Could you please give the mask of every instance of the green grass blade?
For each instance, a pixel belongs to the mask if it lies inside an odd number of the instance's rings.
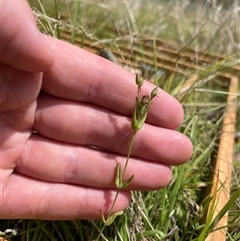
[[[226,213],[227,212],[228,212],[230,208],[240,195],[240,188],[237,188],[239,189],[235,191],[229,200],[220,211],[217,215],[212,222],[209,227],[209,231],[212,232],[212,231],[217,224]]]

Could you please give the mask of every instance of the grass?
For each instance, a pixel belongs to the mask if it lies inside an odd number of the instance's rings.
[[[190,161],[182,166],[173,168],[173,177],[171,183],[165,188],[152,192],[132,192],[132,203],[123,215],[117,217],[112,225],[105,228],[102,236],[100,231],[105,224],[100,220],[96,221],[77,220],[71,221],[9,220],[4,220],[0,225],[0,230],[15,229],[20,233],[11,240],[94,240],[100,234],[99,240],[174,240],[178,241],[193,240],[204,240],[204,234],[214,229],[211,220],[207,220],[208,225],[204,225],[202,218],[206,212],[207,205],[210,199],[204,197],[204,191],[209,184],[209,174],[213,171],[212,162],[217,153],[221,127],[224,115],[228,91],[228,82],[215,74],[220,71],[226,71],[234,73],[233,67],[238,64],[240,43],[240,5],[238,0],[233,1],[233,6],[226,8],[203,6],[199,4],[187,5],[187,1],[123,1],[64,1],[56,0],[50,3],[46,0],[32,0],[30,2],[38,18],[38,23],[40,30],[58,38],[63,38],[63,31],[70,31],[69,41],[80,46],[86,41],[110,50],[119,56],[120,64],[127,65],[132,68],[142,61],[148,60],[144,75],[160,87],[177,97],[184,83],[193,74],[197,74],[197,82],[185,94],[181,101],[185,110],[185,119],[179,130],[191,138],[194,146],[194,152]],[[231,58],[225,57],[224,61],[216,60],[214,64],[199,63],[201,53],[195,52],[194,62],[198,62],[202,69],[186,67],[182,64],[188,60],[183,57],[176,60],[179,70],[174,72],[173,68],[166,69],[161,68],[161,61],[157,58],[164,53],[159,49],[156,39],[175,43],[176,49],[179,53],[187,53],[189,47],[197,51],[219,55],[231,56]],[[227,240],[240,240],[240,200],[237,195],[239,191],[240,161],[239,162],[240,145],[239,138],[235,145],[234,156],[233,177],[231,191],[232,202],[229,208],[229,219],[227,235]],[[140,38],[144,36],[151,36],[151,41],[145,42]],[[240,117],[236,125],[238,134],[240,131]],[[7,232],[6,237],[12,234]],[[146,43],[150,46],[147,50]]]

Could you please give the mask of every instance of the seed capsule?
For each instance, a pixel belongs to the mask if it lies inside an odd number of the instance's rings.
[[[147,105],[149,103],[150,99],[149,95],[144,95],[141,100],[141,104],[143,105]]]

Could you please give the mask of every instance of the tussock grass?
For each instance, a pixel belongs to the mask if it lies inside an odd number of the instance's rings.
[[[85,40],[91,40],[97,44],[120,54],[122,61],[131,67],[144,57],[144,45],[135,46],[132,42],[144,35],[174,43],[178,51],[183,51],[188,47],[195,50],[195,61],[197,62],[201,55],[200,51],[217,55],[232,56],[225,58],[223,62],[216,59],[215,63],[202,65],[200,70],[187,68],[177,72],[169,70],[164,72],[161,76],[155,75],[159,71],[157,57],[161,52],[153,41],[152,56],[150,60],[153,70],[145,74],[156,84],[173,95],[178,97],[184,82],[193,74],[197,74],[196,83],[189,88],[181,100],[185,110],[186,117],[179,130],[191,138],[194,146],[194,152],[190,161],[184,165],[173,168],[173,177],[171,183],[166,187],[160,190],[152,192],[133,192],[132,203],[122,216],[117,217],[112,225],[105,228],[99,240],[174,240],[178,241],[193,240],[199,240],[206,225],[201,222],[210,199],[204,195],[206,187],[210,185],[208,176],[213,172],[212,161],[217,153],[221,127],[225,110],[228,91],[228,82],[221,79],[216,73],[227,69],[234,74],[236,74],[232,67],[238,64],[240,49],[240,4],[239,0],[232,1],[232,6],[226,6],[227,1],[222,1],[223,5],[212,6],[194,3],[190,5],[190,1],[159,1],[155,0],[147,1],[140,0],[136,1],[127,0],[117,1],[65,1],[56,0],[52,2],[45,0],[31,0],[30,2],[37,18],[39,27],[42,31],[60,39],[63,31],[72,32],[70,41],[74,44],[77,38],[81,39],[83,44]],[[20,233],[12,240],[94,240],[99,234],[104,224],[100,221],[87,221],[83,220],[50,222],[35,220],[5,220],[0,225],[0,230],[17,229]],[[227,236],[227,240],[240,240],[240,200],[237,196],[229,208],[229,220]],[[232,187],[232,196],[238,192],[240,187],[240,158],[240,139],[236,137],[234,159]],[[240,133],[240,119],[238,113],[237,133]],[[210,225],[207,232],[211,232],[215,228]]]

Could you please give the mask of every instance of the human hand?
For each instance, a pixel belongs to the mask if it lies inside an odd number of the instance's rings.
[[[131,124],[131,115],[134,108],[137,89],[135,82],[135,76],[122,68],[106,60],[69,44],[39,33],[36,27],[30,8],[24,0],[9,0],[2,4],[1,33],[2,38],[1,49],[1,96],[0,100],[1,122],[1,153],[0,157],[1,183],[0,218],[5,219],[15,218],[60,219],[91,219],[100,218],[100,209],[107,214],[115,196],[116,190],[114,182],[116,173],[116,167],[118,162],[124,163],[132,135]],[[130,201],[130,190],[155,190],[167,185],[171,177],[171,170],[170,165],[180,165],[189,159],[192,152],[192,145],[188,138],[174,130],[179,126],[183,118],[183,111],[181,105],[173,98],[162,90],[159,90],[159,95],[154,100],[149,111],[147,122],[137,134],[132,153],[132,157],[127,168],[126,180],[134,173],[134,179],[125,191],[121,191],[114,208],[113,212],[126,208]],[[147,81],[142,88],[142,94],[150,93],[154,86]]]

